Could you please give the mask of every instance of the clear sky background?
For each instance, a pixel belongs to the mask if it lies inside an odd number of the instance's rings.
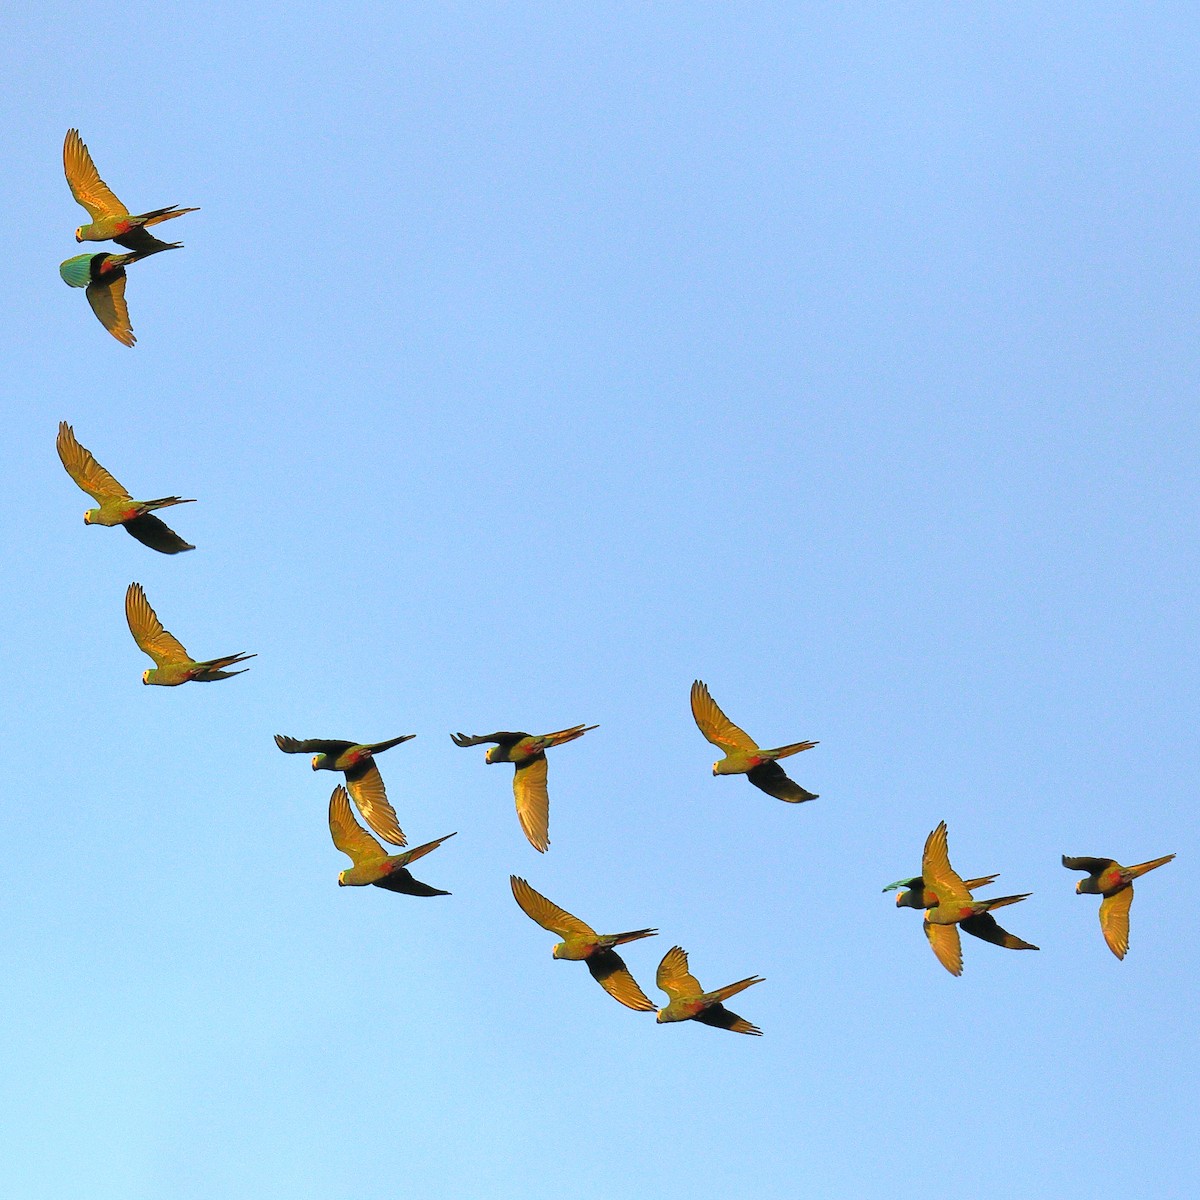
[[[4,6],[3,199],[8,222],[2,699],[7,750],[0,956],[0,1158],[10,1194],[28,1200],[459,1198],[1058,1196],[1101,1178],[1113,1195],[1196,1195],[1197,531],[1200,20],[1193,5],[228,5],[109,9],[43,2]],[[343,865],[325,826],[331,777],[275,750],[271,734],[372,740],[417,733],[379,763],[412,843],[459,831],[414,873],[454,895],[429,901],[335,885]],[[732,1007],[764,1028],[761,1040],[623,1010],[512,903],[510,871],[603,931],[658,926],[625,957],[650,996],[660,955],[679,942],[705,987],[764,974]],[[122,348],[56,274],[83,216],[62,178],[61,142],[73,125],[130,208],[202,206],[164,230],[187,245],[131,268],[127,294],[138,346]],[[919,870],[923,838],[944,817],[955,866],[1033,895],[1002,922],[1043,949],[1017,954],[965,938],[966,974],[952,979],[882,885]],[[89,529],[53,446],[61,419],[135,495],[197,497],[168,515],[196,552],[160,557],[117,530]],[[820,800],[790,807],[711,769],[686,699],[695,677],[763,744],[819,739],[790,769]],[[554,730],[581,721],[601,728],[550,756],[551,851],[535,854],[515,823],[510,772],[450,743],[449,731]],[[133,579],[194,655],[257,651],[248,674],[210,687],[143,688],[122,597]],[[1175,851],[1179,860],[1137,885],[1129,958],[1115,960],[1061,853],[1139,861]]]

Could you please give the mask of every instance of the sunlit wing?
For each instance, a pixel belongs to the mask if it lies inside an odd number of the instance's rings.
[[[586,959],[587,967],[592,976],[613,998],[634,1011],[653,1011],[656,1007],[646,996],[629,971],[621,957],[610,948],[598,951]]]
[[[1119,959],[1123,959],[1127,951],[1129,943],[1129,916],[1133,895],[1133,885],[1129,885],[1116,892],[1103,898],[1099,910],[1099,920],[1105,940],[1111,950]]]
[[[110,499],[131,500],[131,496],[115,478],[97,462],[91,453],[76,440],[71,426],[66,422],[60,422],[56,446],[60,458],[67,472],[80,488],[101,504]]]
[[[333,842],[337,849],[348,856],[355,866],[387,857],[387,853],[377,840],[365,831],[354,818],[346,789],[340,783],[332,792],[329,807],[329,826]]]
[[[125,297],[126,276],[121,274],[114,278],[91,282],[87,287],[85,293],[95,314],[103,326],[120,342],[130,348],[137,342],[131,326]]]
[[[758,749],[757,743],[744,731],[729,720],[711,697],[705,684],[697,679],[692,686],[690,695],[692,712],[698,727],[707,740],[721,748],[732,747],[745,750]]]
[[[549,900],[530,886],[522,877],[510,876],[510,883],[515,900],[525,913],[540,926],[563,937],[573,934],[588,937],[595,936],[595,930],[582,921]]]
[[[140,584],[132,583],[127,590],[125,603],[127,622],[136,643],[159,667],[189,663],[193,661],[183,645],[170,633],[166,631],[151,607]]]
[[[963,968],[960,936],[956,925],[946,925],[934,924],[925,919],[923,923],[925,933],[936,956],[943,966],[953,975],[961,976]]]
[[[674,999],[682,999],[701,995],[703,990],[697,979],[689,973],[687,953],[680,947],[675,945],[663,956],[656,973],[656,985]]]
[[[402,846],[406,845],[406,838],[399,826],[396,815],[388,800],[381,774],[372,759],[346,772],[347,788],[351,797],[369,826],[380,837],[391,844]]]
[[[941,905],[952,905],[956,903],[970,903],[971,897],[962,879],[952,868],[949,861],[946,822],[942,821],[928,837],[923,850],[921,874],[927,888],[935,892]]]
[[[76,201],[86,209],[93,220],[104,217],[128,215],[128,210],[100,177],[89,152],[76,129],[70,129],[66,135],[63,150],[64,171],[71,191]]]
[[[513,786],[517,814],[522,828],[531,845],[541,852],[545,852],[549,844],[548,831],[548,814],[549,802],[547,784],[548,763],[544,753],[516,764]]]

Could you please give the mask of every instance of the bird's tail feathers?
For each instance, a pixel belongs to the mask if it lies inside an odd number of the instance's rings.
[[[397,857],[399,866],[406,866],[436,849],[445,841],[457,834],[453,833],[406,851]]]
[[[144,509],[148,512],[157,509],[185,503],[195,502],[194,498],[188,499],[173,496],[142,502]]]
[[[648,937],[657,935],[658,930],[653,928],[649,928],[633,931],[625,932],[612,936],[611,945],[618,945]]]
[[[193,207],[183,208],[174,205],[152,211],[141,215],[141,226],[146,227],[155,225],[200,209]]]
[[[802,741],[760,753],[767,755],[773,760],[787,757],[814,747],[819,743],[815,741]]]
[[[970,892],[989,885],[998,878],[998,873],[987,876],[973,879],[965,881],[965,885]]]
[[[382,752],[397,745],[412,739],[417,735],[411,734],[397,737],[378,744],[373,744],[367,747],[368,752],[372,755]]]
[[[1171,854],[1150,861],[1126,868],[1125,873],[1131,879],[1136,878],[1171,861],[1177,855]]]
[[[542,741],[546,747],[561,745],[582,736],[586,732],[596,729],[598,725],[587,726],[581,725],[543,736]]]
[[[756,976],[747,978],[705,994],[704,999],[714,1002],[721,1002],[758,983],[764,982],[765,978]]]
[[[1026,894],[1011,895],[978,902],[978,912],[986,912],[1022,901],[1032,895],[1032,893],[1024,893]]]

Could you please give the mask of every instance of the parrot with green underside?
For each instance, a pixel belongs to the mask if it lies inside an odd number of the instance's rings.
[[[153,514],[153,510],[194,501],[173,496],[153,500],[137,501],[75,438],[72,427],[64,421],[60,423],[56,445],[57,451],[66,471],[78,486],[98,502],[99,507],[84,511],[84,524],[108,526],[123,526],[130,535],[151,548],[167,555],[195,549]]]
[[[150,605],[140,583],[130,583],[126,594],[125,607],[128,626],[138,647],[155,662],[155,668],[143,671],[142,680],[146,685],[175,686],[191,681],[205,682],[222,679],[246,672],[227,669],[257,655],[241,653],[207,661],[193,660],[181,643],[165,629]]]
[[[727,1009],[722,1002],[751,986],[766,981],[761,977],[750,977],[711,992],[704,992],[698,981],[689,971],[687,954],[680,946],[673,946],[660,962],[656,976],[656,985],[670,997],[669,1004],[657,1012],[656,1023],[670,1023],[688,1020],[696,1020],[711,1026],[749,1035],[761,1036],[761,1029]]]
[[[167,243],[149,233],[146,228],[199,209],[170,206],[141,214],[131,214],[100,177],[86,145],[75,128],[66,133],[63,149],[64,170],[73,198],[86,209],[92,219],[90,224],[77,227],[75,237],[76,242],[113,240],[143,257],[167,249],[182,247],[182,243]]]
[[[388,800],[382,777],[374,761],[374,756],[390,748],[412,739],[416,735],[404,735],[378,744],[359,744],[342,740],[311,739],[301,740],[278,734],[273,738],[280,750],[288,754],[312,753],[312,771],[323,770],[344,772],[349,795],[372,830],[385,841],[398,846],[406,846],[406,838],[399,826],[395,812]]]
[[[86,296],[98,320],[123,346],[132,347],[136,341],[130,322],[125,296],[126,276],[124,268],[146,256],[141,253],[115,255],[96,253],[73,256],[59,265],[60,275],[69,286],[86,289]]]
[[[357,823],[353,815],[346,789],[340,784],[334,788],[329,804],[329,827],[335,847],[351,859],[353,867],[339,872],[338,886],[375,886],[398,893],[426,897],[451,894],[415,879],[407,869],[408,865],[431,852],[455,834],[451,834],[396,855],[389,855],[379,843]]]
[[[450,734],[454,743],[463,748],[485,743],[496,744],[484,755],[487,763],[512,762],[515,767],[513,788],[517,814],[526,837],[534,848],[544,853],[548,847],[548,799],[546,749],[572,741],[598,726],[577,725],[560,731],[544,735],[502,731],[486,735],[470,736],[459,733]]]
[[[635,1011],[654,1011],[655,1007],[636,982],[623,961],[613,948],[618,945],[656,935],[658,930],[649,928],[608,935],[599,934],[584,922],[553,903],[534,889],[522,878],[511,874],[510,883],[514,898],[525,914],[538,924],[563,939],[552,947],[552,957],[559,960],[584,961],[590,974],[615,1000]]]
[[[942,821],[927,837],[923,853],[921,878],[926,900],[933,900],[933,905],[926,905],[923,928],[935,956],[952,975],[959,976],[963,970],[959,924],[975,936],[1006,948],[1035,950],[1039,948],[1018,938],[1002,929],[990,915],[990,910],[1025,900],[1030,893],[976,901],[967,885],[949,863],[946,822]]]
[[[712,765],[713,775],[745,774],[752,784],[773,797],[791,803],[800,803],[818,798],[817,794],[809,792],[790,779],[776,760],[813,748],[818,742],[805,741],[770,749],[763,749],[741,729],[730,721],[712,698],[703,682],[695,680],[691,689],[691,707],[696,724],[706,739],[723,751],[724,757]]]
[[[1120,961],[1124,958],[1129,946],[1129,916],[1133,895],[1132,880],[1171,861],[1176,855],[1172,854],[1132,866],[1122,866],[1114,860],[1105,858],[1062,856],[1062,865],[1068,869],[1088,872],[1088,877],[1076,882],[1076,894],[1100,894],[1102,898],[1098,914],[1103,935],[1110,950]]]

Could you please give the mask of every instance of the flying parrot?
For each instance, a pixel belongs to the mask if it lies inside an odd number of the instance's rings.
[[[512,875],[510,881],[514,898],[523,911],[535,922],[563,939],[552,948],[552,956],[556,959],[585,962],[591,975],[613,998],[634,1011],[654,1011],[655,1006],[645,995],[613,947],[657,934],[657,929],[644,929],[609,935],[602,935],[540,894],[522,878]]]
[[[184,541],[159,518],[153,515],[153,510],[192,501],[175,496],[136,502],[129,493],[75,438],[72,427],[64,421],[60,423],[56,445],[58,454],[67,472],[77,485],[99,503],[99,507],[84,511],[84,523],[105,526],[122,526],[136,539],[153,549],[166,554],[173,554],[194,549],[193,545]]]
[[[274,739],[280,750],[288,754],[313,753],[312,770],[340,771],[344,773],[349,794],[372,830],[385,841],[398,846],[406,846],[406,838],[399,826],[395,812],[388,800],[382,777],[374,761],[374,756],[390,748],[412,739],[416,735],[404,735],[378,744],[358,744],[347,741],[315,739],[301,740],[277,734]]]
[[[363,886],[372,885],[394,892],[423,897],[451,894],[416,880],[406,868],[411,863],[431,852],[455,834],[451,834],[396,855],[388,855],[382,846],[355,821],[346,789],[340,784],[334,788],[329,804],[329,827],[335,847],[350,858],[353,865],[351,869],[340,871],[338,878],[339,886]]]
[[[452,739],[458,747],[468,747],[486,743],[496,744],[485,753],[486,763],[511,762],[516,766],[513,787],[517,814],[522,828],[530,844],[541,853],[549,846],[548,830],[547,749],[573,740],[598,726],[578,725],[558,732],[534,736],[524,732],[496,732],[488,735],[470,736],[459,733],[451,734]]]
[[[130,322],[125,297],[126,267],[147,255],[135,252],[121,255],[113,255],[102,253],[77,255],[59,264],[60,275],[69,286],[86,289],[86,296],[98,320],[123,345],[132,347],[136,341]]]
[[[704,992],[697,979],[689,973],[687,953],[680,947],[675,945],[665,955],[658,968],[656,978],[657,986],[671,998],[669,1004],[657,1012],[656,1021],[661,1024],[689,1020],[696,1020],[712,1026],[744,1034],[761,1036],[761,1029],[725,1008],[723,1001],[753,985],[765,981],[760,977],[750,977],[711,992]]]
[[[181,643],[165,629],[149,604],[141,585],[135,582],[130,584],[126,594],[125,607],[128,626],[138,647],[155,662],[155,669],[148,669],[141,675],[144,685],[175,686],[191,681],[208,682],[246,672],[226,669],[257,655],[241,653],[207,661],[194,661]]]
[[[1119,960],[1124,958],[1129,945],[1129,914],[1133,896],[1132,880],[1171,861],[1176,854],[1166,856],[1125,868],[1112,859],[1062,856],[1062,865],[1068,869],[1088,872],[1088,877],[1076,883],[1076,894],[1098,894],[1103,897],[1099,909],[1099,919],[1104,938],[1111,951]]]
[[[960,938],[957,927],[960,923],[977,937],[1010,949],[1039,949],[1003,930],[990,915],[990,910],[1025,900],[1030,893],[976,901],[967,886],[949,864],[946,824],[943,820],[927,838],[923,852],[921,880],[926,899],[935,902],[925,910],[924,931],[937,958],[952,975],[959,976],[963,970]]]
[[[92,219],[90,224],[79,226],[75,231],[76,242],[113,240],[143,257],[167,249],[180,247],[183,243],[166,243],[148,232],[146,228],[199,209],[171,206],[136,215],[131,214],[100,177],[88,150],[76,129],[70,129],[66,135],[63,148],[64,171],[73,196],[78,203],[86,209]]]

